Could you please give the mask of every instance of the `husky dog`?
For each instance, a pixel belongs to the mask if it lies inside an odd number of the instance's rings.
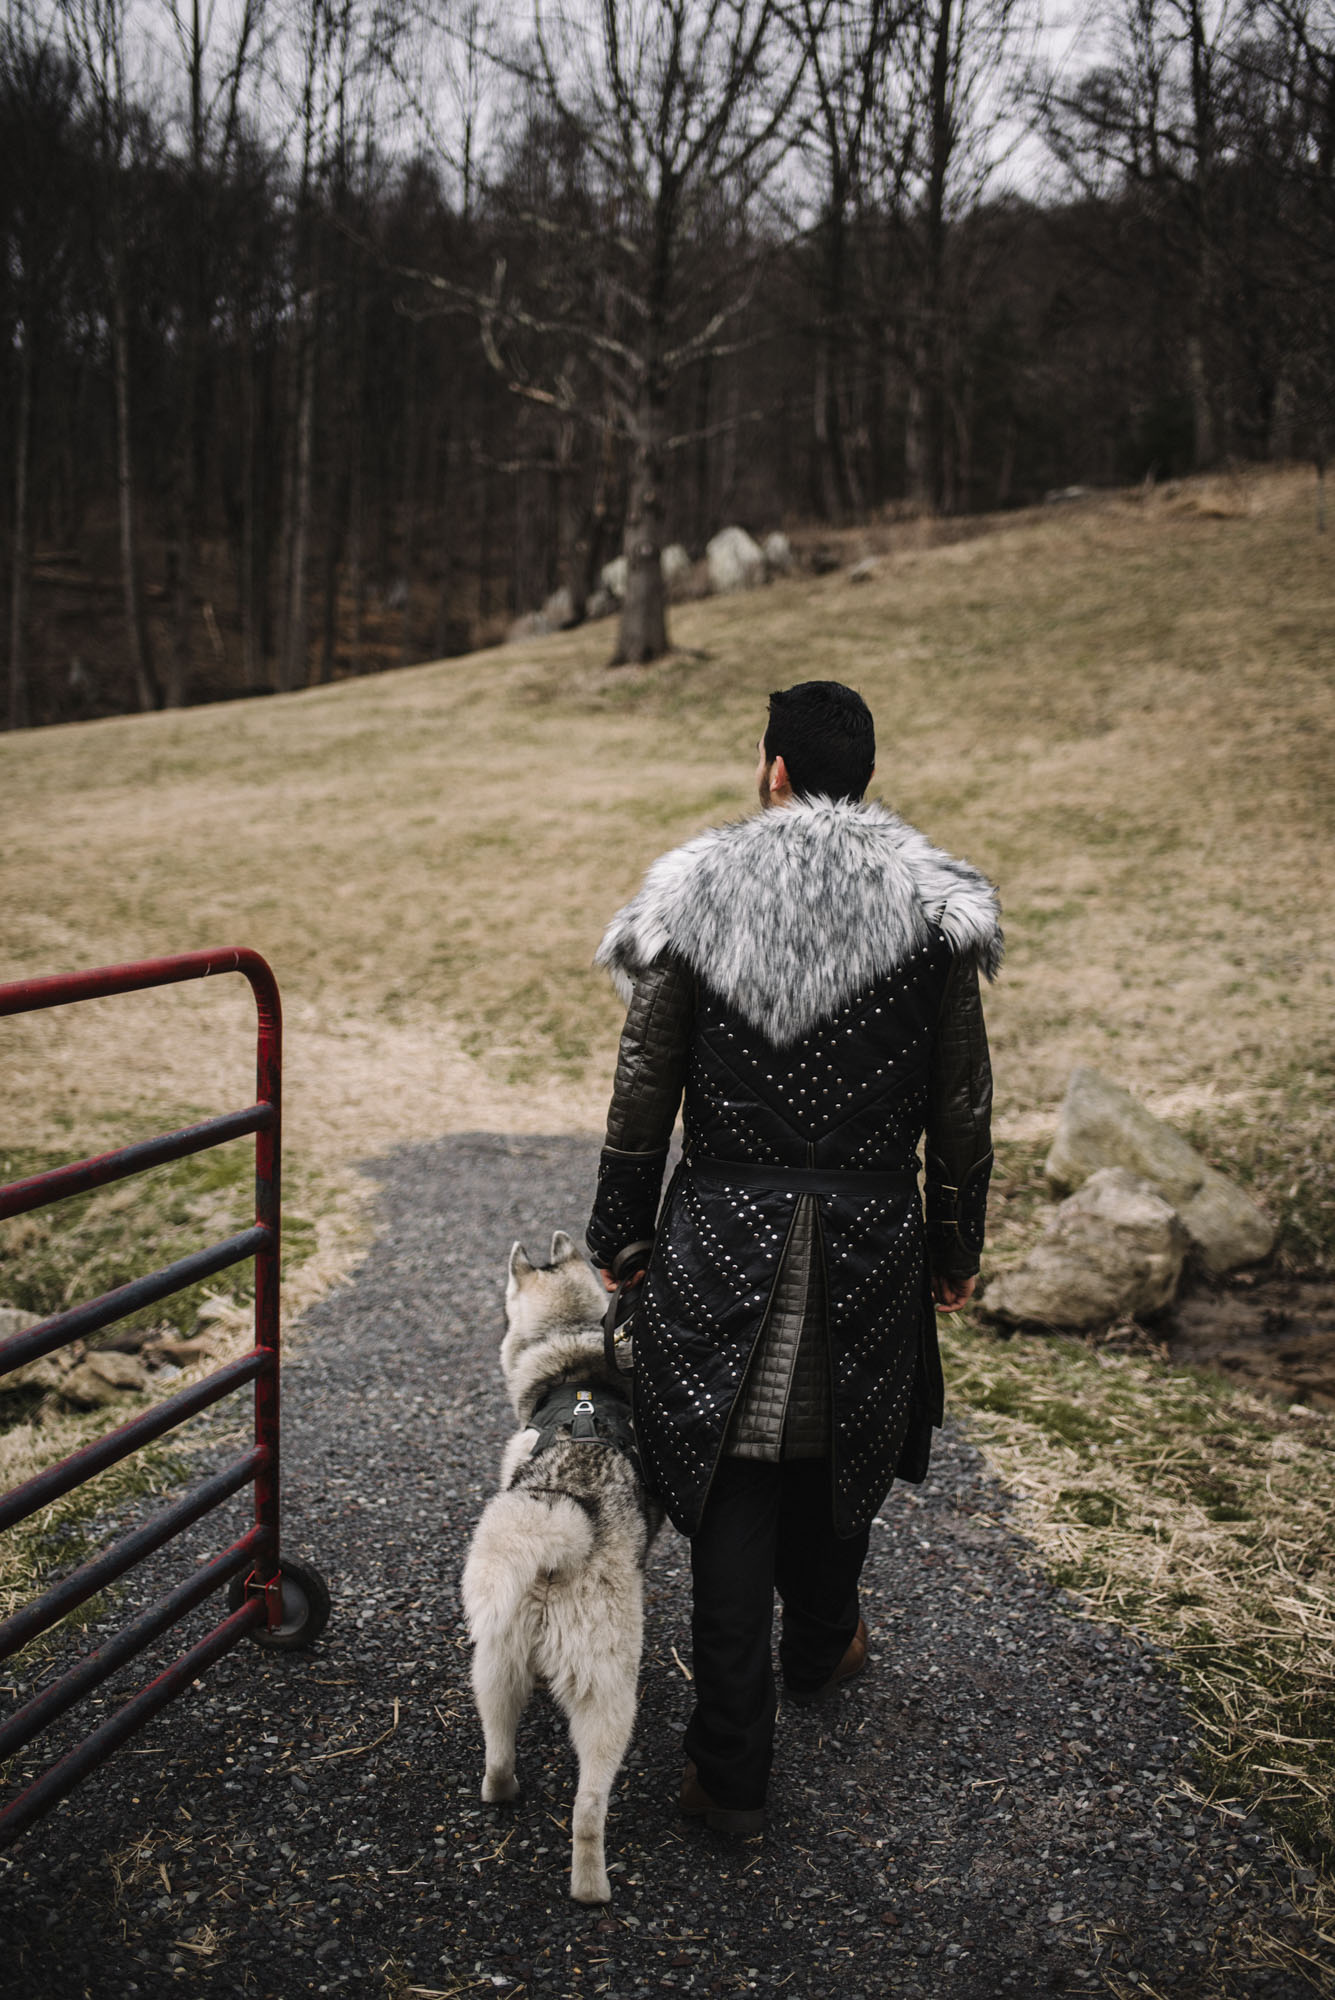
[[[631,1739],[642,1638],[644,1561],[663,1514],[646,1493],[633,1453],[624,1388],[606,1369],[601,1321],[607,1300],[599,1280],[565,1232],[555,1233],[547,1266],[535,1266],[517,1241],[510,1255],[501,1369],[520,1428],[504,1449],[500,1492],[489,1502],[477,1527],[463,1573],[463,1601],[473,1645],[472,1685],[486,1740],[482,1800],[499,1803],[516,1797],[515,1730],[538,1677],[546,1682],[567,1718],[580,1770],[572,1824],[571,1896],[589,1904],[611,1900],[603,1847],[608,1794]]]

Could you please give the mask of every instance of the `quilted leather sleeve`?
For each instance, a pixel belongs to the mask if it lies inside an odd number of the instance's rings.
[[[990,1128],[992,1080],[976,963],[963,955],[955,960],[948,979],[939,1014],[930,1075],[926,1140],[926,1213],[930,1260],[933,1271],[951,1278],[965,1278],[978,1272],[984,1239],[987,1195],[992,1159]]]
[[[623,1246],[652,1237],[672,1131],[682,1097],[695,1012],[695,978],[681,962],[669,954],[637,978],[622,1034],[595,1201],[585,1241],[596,1264],[607,1269]]]

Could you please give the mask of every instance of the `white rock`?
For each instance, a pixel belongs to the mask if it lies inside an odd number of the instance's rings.
[[[880,562],[873,556],[867,556],[855,563],[848,572],[848,580],[855,584],[867,582],[875,579],[880,574]]]
[[[23,1330],[37,1321],[31,1312],[0,1303],[0,1339],[6,1338]]]
[[[626,594],[628,569],[627,561],[624,555],[620,555],[604,566],[600,573],[600,581],[605,591],[612,597],[622,602]]]
[[[38,1390],[45,1393],[59,1388],[66,1378],[66,1372],[62,1370],[55,1356],[45,1356],[13,1370],[0,1379],[0,1388],[6,1391],[24,1388]]]
[[[765,556],[760,547],[743,528],[731,526],[723,529],[707,543],[706,558],[710,589],[717,594],[729,594],[756,588],[766,581]]]
[[[789,538],[780,531],[773,531],[764,539],[763,552],[770,573],[774,575],[788,575],[795,569],[795,559]]]
[[[574,623],[574,610],[572,593],[569,587],[563,585],[551,594],[544,602],[540,616],[548,631],[555,632],[567,629]]]
[[[1056,1137],[1043,1169],[1050,1185],[1060,1193],[1076,1187],[1101,1168],[1120,1166],[1150,1182],[1179,1213],[1197,1257],[1209,1272],[1220,1273],[1265,1258],[1274,1246],[1275,1228],[1250,1199],[1206,1162],[1173,1128],[1149,1112],[1135,1097],[1090,1067],[1074,1069],[1060,1115]]]
[[[146,1389],[149,1378],[144,1364],[135,1356],[111,1350],[96,1350],[89,1353],[78,1367],[63,1377],[59,1385],[59,1396],[79,1407],[97,1407],[116,1400],[122,1395]]]
[[[598,620],[611,616],[617,609],[616,600],[610,592],[601,587],[591,594],[586,604],[586,620]]]
[[[692,565],[689,553],[681,543],[673,543],[661,550],[660,563],[664,583],[670,589],[690,575]]]
[[[1106,1168],[1093,1175],[1078,1192],[1060,1204],[1050,1218],[1038,1243],[1018,1268],[1001,1273],[988,1284],[984,1304],[988,1313],[1005,1319],[1082,1330],[1163,1309],[1173,1298],[1188,1246],[1188,1236],[1173,1208],[1149,1182],[1121,1168]]]

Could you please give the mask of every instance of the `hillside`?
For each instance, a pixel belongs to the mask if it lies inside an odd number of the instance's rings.
[[[1192,490],[1005,518],[988,534],[953,547],[891,549],[874,580],[852,587],[843,574],[776,584],[762,595],[681,607],[673,616],[678,655],[650,670],[606,671],[606,627],[290,696],[0,737],[0,818],[5,846],[0,977],[243,940],[276,965],[290,1019],[289,1142],[330,1169],[401,1139],[474,1125],[597,1130],[617,1031],[617,1005],[588,965],[603,921],[661,847],[750,805],[752,752],[768,688],[814,674],[859,685],[879,718],[878,794],[1001,882],[1011,947],[1006,973],[989,1000],[1002,1138],[1029,1142],[1045,1133],[1073,1060],[1092,1060],[1224,1150],[1241,1147],[1294,1231],[1311,1219],[1287,1161],[1328,1112],[1333,911],[1318,890],[1333,828],[1330,551],[1312,532],[1309,483],[1297,474]],[[5,1126],[38,1147],[114,1135],[169,1105],[213,1104],[226,1068],[243,1088],[245,998],[192,989],[7,1029],[17,1053],[0,1096]]]
[[[933,548],[885,529],[876,575],[854,586],[845,571],[674,611],[675,656],[648,670],[609,671],[605,626],[291,696],[0,736],[0,979],[227,942],[256,945],[276,966],[287,1010],[292,1306],[344,1269],[357,1233],[354,1165],[402,1141],[462,1130],[598,1132],[621,1011],[590,962],[603,923],[655,854],[704,825],[747,810],[767,691],[804,677],[841,677],[863,690],[879,722],[877,794],[1002,884],[1010,956],[986,1002],[999,1096],[994,1261],[1032,1234],[1040,1164],[1072,1063],[1090,1061],[1170,1117],[1276,1215],[1286,1265],[1313,1268],[1335,1249],[1335,912],[1327,887],[1335,819],[1331,545],[1315,533],[1309,478],[1283,472],[998,518],[971,539]],[[1241,1396],[1218,1379],[1173,1375],[1151,1354],[992,1337],[965,1325],[948,1342],[954,1404],[1023,1504],[1023,1524],[1063,1577],[1102,1610],[1155,1633],[1180,1663],[1227,1794],[1261,1795],[1314,1853],[1333,1840],[1328,1717],[1335,1690],[1332,1424]],[[0,1122],[11,1172],[249,1099],[250,1001],[239,980],[0,1024]],[[172,1215],[194,1228],[244,1208],[244,1159],[228,1181],[176,1180],[129,1212],[97,1196],[73,1233],[21,1224],[0,1245],[0,1294],[37,1308],[120,1266],[128,1215],[162,1241]]]

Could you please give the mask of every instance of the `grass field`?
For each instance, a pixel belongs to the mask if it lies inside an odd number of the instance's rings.
[[[1001,882],[1010,957],[987,1006],[998,1089],[999,1187],[993,1255],[1004,1260],[1032,1233],[1040,1162],[1071,1065],[1086,1060],[1137,1092],[1252,1188],[1281,1225],[1281,1256],[1305,1266],[1335,1255],[1335,905],[1328,888],[1335,815],[1335,667],[1331,539],[1316,536],[1308,477],[1282,472],[1003,518],[964,542],[869,532],[887,550],[872,581],[791,579],[754,596],[681,607],[672,616],[677,655],[651,669],[608,671],[608,626],[299,695],[0,738],[0,979],[223,942],[256,945],[275,964],[288,1010],[288,1150],[308,1291],[335,1271],[357,1232],[352,1163],[395,1142],[461,1129],[599,1130],[621,1011],[589,963],[604,921],[659,850],[747,807],[767,691],[805,676],[840,677],[863,690],[879,721],[878,795]],[[1299,1506],[1332,1491],[1332,1424],[1241,1403],[1221,1388],[1169,1396],[1149,1362],[997,1340],[965,1327],[955,1342],[956,1393],[1001,1472],[1024,1488],[1036,1538],[1107,1614],[1133,1617],[1182,1652],[1212,1630],[1248,1690],[1275,1683],[1266,1707],[1207,1708],[1229,1785],[1269,1791],[1311,1849],[1330,1843],[1330,1766],[1316,1749],[1278,1757],[1300,1775],[1277,1783],[1258,1731],[1327,1739],[1335,1712],[1331,1538]],[[0,1024],[0,1128],[14,1157],[54,1159],[249,1098],[249,995],[233,980]],[[1051,1431],[1052,1398],[1104,1412],[1120,1395],[1124,1428],[1161,1406],[1183,1450],[1213,1464],[1227,1432],[1267,1466],[1234,1480],[1243,1521],[1214,1520],[1193,1486],[1150,1506],[1164,1476],[1128,1450],[1104,1499],[1080,1507],[1086,1443]],[[1149,1519],[1173,1537],[1179,1500],[1215,1567],[1189,1633],[1168,1596],[1136,1588]],[[79,1281],[56,1236],[11,1231],[0,1243],[0,1297],[54,1298]],[[220,1190],[177,1187],[162,1198],[214,1214]],[[1254,1630],[1264,1601],[1281,1633],[1262,1663]],[[1328,1802],[1312,1806],[1312,1756]]]

